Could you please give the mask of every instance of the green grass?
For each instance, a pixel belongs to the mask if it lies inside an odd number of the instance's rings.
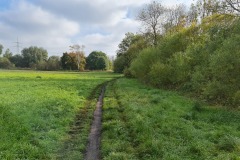
[[[69,72],[47,72],[25,71],[12,71],[0,70],[0,159],[55,159],[59,151],[64,145],[63,143],[69,139],[69,135],[68,132],[79,110],[84,109],[91,92],[96,86],[115,77],[120,76],[111,73],[103,72],[91,72],[87,73]],[[90,120],[89,120],[83,124],[84,135],[80,139],[86,140],[87,134],[90,124]],[[80,148],[84,149],[86,144],[81,144]]]
[[[207,159],[211,160],[226,159],[240,159],[240,110],[227,110],[222,107],[212,106],[208,106],[194,100],[182,96],[175,92],[156,89],[146,86],[133,79],[129,79],[121,78],[111,85],[108,85],[106,95],[104,102],[102,142],[101,149],[103,159],[141,159],[148,160],[160,159],[169,160],[196,159],[203,160]]]

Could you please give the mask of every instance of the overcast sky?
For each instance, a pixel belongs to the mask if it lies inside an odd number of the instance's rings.
[[[55,55],[61,56],[63,52],[69,51],[69,46],[75,44],[85,45],[85,52],[87,56],[91,51],[96,50],[102,51],[106,53],[110,56],[115,55],[119,44],[124,37],[126,32],[131,32],[135,33],[139,31],[139,23],[135,19],[137,12],[146,4],[152,2],[149,0],[0,0],[0,44],[4,45],[4,49],[9,48],[15,55],[17,52],[17,37],[20,45],[20,52],[24,47],[35,46],[46,48],[50,56]],[[160,2],[164,5],[171,6],[182,3],[188,6],[192,3],[192,0],[163,0]]]

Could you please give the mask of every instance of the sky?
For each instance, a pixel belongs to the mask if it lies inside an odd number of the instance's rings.
[[[148,0],[0,0],[0,44],[4,45],[4,50],[8,48],[15,54],[19,53],[24,48],[32,46],[42,47],[48,51],[49,56],[55,55],[60,56],[65,52],[69,52],[69,46],[76,44],[83,45],[86,56],[93,51],[102,51],[111,56],[115,55],[119,44],[127,32],[131,32],[136,33],[140,31],[140,24],[135,18],[140,9],[152,1]],[[188,7],[194,0],[161,0],[160,2],[165,6],[174,6],[178,4],[184,4]],[[19,45],[19,52],[18,49],[18,43]]]

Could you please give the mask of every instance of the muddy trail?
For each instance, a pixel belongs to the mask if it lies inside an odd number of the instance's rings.
[[[88,145],[86,150],[86,154],[84,159],[87,160],[99,160],[100,158],[100,148],[101,134],[102,116],[102,109],[104,94],[105,90],[105,86],[103,86],[102,89],[101,93],[98,100],[96,107],[96,111],[95,109],[94,114],[93,122],[91,126],[91,129],[88,140]]]
[[[102,108],[105,89],[107,85],[110,81],[99,85],[93,90],[87,100],[85,106],[76,114],[74,122],[70,126],[70,128],[68,132],[68,136],[64,139],[60,148],[57,154],[56,159],[65,160],[67,159],[72,160],[78,160],[82,159],[87,160],[100,160],[100,147],[101,135],[102,113]]]
[[[99,148],[100,144],[101,122],[101,115],[102,115],[101,111],[102,103],[104,95],[105,87],[106,86],[108,82],[107,82],[97,86],[91,93],[89,97],[87,99],[85,105],[85,107],[81,108],[77,114],[76,114],[74,122],[70,124],[70,128],[67,136],[63,141],[57,154],[56,159],[63,160],[72,160],[89,159],[91,158],[90,154],[97,156],[92,159],[96,160],[100,157],[100,153]]]

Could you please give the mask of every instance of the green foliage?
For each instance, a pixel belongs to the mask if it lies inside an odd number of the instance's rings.
[[[4,57],[0,57],[0,68],[7,69],[13,68],[14,66],[9,60],[8,58]]]
[[[123,73],[125,69],[126,71],[127,69],[130,73],[132,71],[128,70],[128,69],[133,61],[138,55],[140,51],[141,51],[148,46],[148,43],[147,43],[142,35],[135,35],[132,33],[127,33],[125,36],[125,37],[119,45],[119,49],[117,52],[117,57],[115,61],[114,62],[114,72],[119,73]]]
[[[84,71],[86,63],[86,59],[83,53],[73,53],[75,52],[67,53],[68,52],[64,53],[63,54],[60,61],[61,61],[61,63],[62,69],[67,70],[78,70],[79,68],[79,71]],[[55,63],[56,66],[56,61]],[[57,60],[53,60],[55,61]]]
[[[22,51],[22,54],[24,67],[30,68],[28,67],[35,69],[37,64],[38,63],[42,61],[46,61],[48,56],[48,52],[45,49],[34,46],[34,47],[32,46],[28,48],[24,48]]]
[[[56,56],[52,56],[48,58],[47,65],[47,70],[60,70],[61,69],[60,62],[60,57]]]
[[[159,87],[180,89],[184,91],[191,91],[196,95],[198,95],[206,100],[235,106],[240,105],[236,99],[238,96],[238,92],[240,88],[239,82],[240,78],[239,66],[240,56],[240,43],[239,27],[240,23],[239,18],[229,15],[215,15],[206,18],[197,26],[194,22],[191,26],[183,28],[176,33],[166,34],[159,45],[154,49],[149,48],[141,51],[130,67],[130,71],[134,76],[151,85]]]
[[[122,56],[119,57],[115,60],[114,61],[113,66],[115,74],[116,73],[123,73],[124,69],[125,69],[126,63],[125,58]]]
[[[100,51],[94,51],[90,53],[86,60],[86,68],[90,70],[107,70],[109,69],[109,65],[110,61],[105,53],[104,53]]]
[[[11,56],[9,60],[16,66],[14,67],[24,67],[25,66],[23,62],[23,58],[22,55],[18,54],[15,54],[17,55],[13,55],[12,58]]]
[[[0,44],[0,56],[2,54],[3,48],[4,48],[2,44]]]
[[[151,79],[148,75],[151,65],[155,64],[155,63],[158,59],[157,54],[158,56],[158,49],[154,48],[146,48],[148,49],[144,49],[139,55],[132,63],[130,69],[133,75],[146,82],[147,82]]]
[[[3,57],[5,57],[9,59],[10,61],[10,59],[13,55],[11,51],[9,50],[11,49],[6,49],[5,54],[4,52]]]

